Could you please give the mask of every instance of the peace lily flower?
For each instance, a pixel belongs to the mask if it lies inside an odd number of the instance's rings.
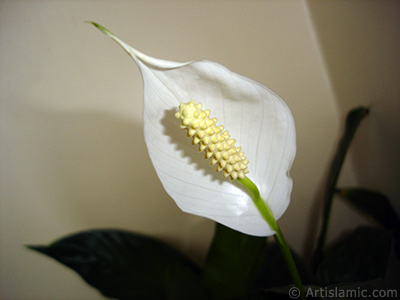
[[[151,160],[164,188],[182,210],[189,213],[209,218],[243,233],[256,236],[269,236],[275,234],[279,228],[267,223],[254,203],[254,196],[234,179],[254,183],[258,188],[260,201],[258,205],[269,207],[270,212],[276,220],[282,216],[289,205],[292,183],[289,173],[296,151],[294,122],[292,114],[284,101],[266,87],[255,81],[237,74],[214,62],[205,60],[180,63],[158,59],[146,55],[131,47],[100,25],[90,22],[121,46],[137,64],[141,72],[144,83],[144,136]],[[194,137],[193,143],[201,146],[194,146],[179,126],[185,127],[184,111],[177,112],[182,104],[189,105],[201,105],[198,113],[212,121],[215,129],[223,134],[223,128],[229,131],[228,138],[235,141],[232,151],[236,153],[228,173],[226,165],[221,157],[211,157],[213,150],[206,149],[206,155],[222,174],[234,181],[227,180],[215,170],[198,150],[203,151],[199,137],[188,129],[188,135]],[[176,113],[181,122],[174,117]]]

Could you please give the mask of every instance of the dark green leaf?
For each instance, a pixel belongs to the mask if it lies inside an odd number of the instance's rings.
[[[400,229],[400,221],[386,196],[380,193],[369,190],[358,188],[346,188],[342,189],[338,189],[337,194],[347,201],[363,213],[373,218],[374,220],[388,229]]]
[[[200,272],[197,266],[176,250],[161,241],[141,235],[125,231],[115,230],[94,230],[75,234],[61,239],[48,246],[29,246],[29,248],[51,257],[75,271],[88,283],[99,290],[105,296],[122,300],[173,299],[204,299],[200,285]]]
[[[330,213],[334,194],[338,178],[346,155],[357,129],[363,118],[367,115],[369,110],[363,106],[352,110],[347,114],[344,133],[339,142],[338,147],[329,170],[324,193],[323,206],[322,225],[313,259],[314,268],[320,262],[323,256],[323,252],[325,245]]]
[[[394,229],[395,231],[394,237],[395,239],[395,249],[397,257],[400,259],[400,221],[398,216],[387,198],[383,194],[368,190],[364,189],[356,188],[347,188],[343,189],[338,189],[337,192],[340,196],[363,213],[372,218],[377,222],[389,230]]]
[[[392,239],[392,233],[383,228],[365,227],[358,227],[350,234],[342,240],[327,249],[323,259],[317,269],[316,274],[316,280],[320,285],[325,286],[342,282],[354,282],[370,280],[383,277],[384,276],[390,251]]]
[[[219,300],[226,299],[241,299],[254,289],[256,278],[264,258],[264,254],[266,245],[266,238],[250,236],[236,231],[217,223],[215,235],[203,270],[203,282],[212,292],[215,298]]]
[[[258,289],[267,289],[267,288],[283,286],[293,284],[293,280],[286,266],[286,262],[285,261],[278,245],[274,242],[268,242],[265,253],[265,259],[258,276],[256,285]],[[291,249],[292,256],[295,262],[301,278],[303,284],[309,284],[311,280],[310,279],[309,271],[306,267],[304,263],[296,253]]]

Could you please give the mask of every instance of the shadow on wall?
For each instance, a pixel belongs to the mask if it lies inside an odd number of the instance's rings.
[[[49,168],[45,174],[49,184],[59,192],[58,201],[65,200],[60,204],[65,205],[66,213],[70,212],[83,225],[96,223],[96,220],[102,220],[107,223],[131,223],[147,227],[158,222],[167,221],[163,211],[168,208],[170,200],[161,187],[156,176],[147,153],[140,125],[122,120],[103,113],[89,112],[79,112],[75,113],[48,115],[49,120],[42,119],[39,124],[43,127],[43,132],[47,132],[47,138],[43,134],[48,152],[48,160],[43,161]]]
[[[199,247],[191,238],[212,229],[214,223],[208,222],[204,228],[202,219],[182,213],[171,198],[164,191],[149,158],[145,144],[141,124],[100,111],[58,111],[18,101],[8,104],[9,115],[8,124],[12,127],[6,155],[13,163],[8,166],[16,170],[12,179],[20,207],[26,207],[26,201],[41,201],[34,204],[35,211],[28,211],[33,227],[38,226],[37,230],[31,230],[32,234],[38,231],[43,224],[59,223],[64,230],[81,230],[95,228],[123,228],[168,240],[182,250],[190,256],[205,255],[199,250],[192,252],[194,246]],[[27,200],[25,195],[29,193],[33,196]],[[62,235],[73,233],[68,231]],[[205,244],[199,248],[206,248]]]
[[[400,135],[399,131],[400,127],[400,121],[398,115],[400,111],[400,103],[399,99],[394,98],[374,102],[370,104],[370,112],[368,117],[356,136],[351,154],[358,179],[360,186],[365,187],[379,191],[388,196],[395,210],[400,214],[400,189],[398,183],[398,179],[400,176]]]

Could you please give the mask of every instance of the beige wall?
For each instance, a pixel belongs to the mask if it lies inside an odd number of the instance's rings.
[[[298,154],[291,173],[295,183],[291,205],[280,223],[289,243],[301,253],[309,252],[318,217],[316,203],[320,196],[324,175],[336,144],[344,113],[355,104],[372,104],[373,110],[356,141],[352,161],[347,161],[341,183],[348,184],[360,183],[383,189],[398,199],[399,193],[397,182],[399,168],[395,167],[399,138],[398,114],[399,110],[399,1],[215,1],[0,1],[0,102],[1,123],[0,238],[0,298],[9,300],[56,299],[103,299],[97,292],[89,288],[73,273],[50,260],[23,249],[24,244],[46,243],[66,234],[84,229],[108,227],[129,229],[159,237],[173,244],[199,262],[203,260],[213,232],[213,222],[180,212],[163,190],[148,159],[142,136],[142,84],[139,71],[124,52],[83,20],[93,20],[103,25],[140,50],[152,56],[178,61],[185,61],[205,58],[219,62],[234,71],[265,84],[282,97],[291,108],[297,124]],[[365,220],[337,201],[334,207],[334,216],[331,237]],[[375,162],[384,163],[382,170]]]
[[[400,60],[400,1],[323,1],[313,0],[308,2],[328,71],[329,77],[335,93],[335,98],[341,114],[358,105],[368,105],[371,109],[370,116],[362,126],[356,138],[353,149],[351,162],[360,185],[383,191],[389,196],[397,210],[400,214],[400,188],[398,183],[400,176]]]

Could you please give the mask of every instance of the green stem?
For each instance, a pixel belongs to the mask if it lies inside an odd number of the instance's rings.
[[[238,181],[250,191],[252,199],[262,216],[267,223],[275,233],[274,237],[279,247],[284,258],[290,274],[294,283],[300,292],[300,299],[306,299],[304,287],[292,255],[283,234],[272,213],[265,201],[261,198],[260,193],[256,185],[247,177],[243,179],[238,178]]]

